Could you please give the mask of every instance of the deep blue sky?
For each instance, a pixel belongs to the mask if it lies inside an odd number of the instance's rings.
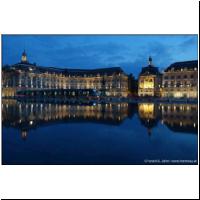
[[[27,53],[29,62],[42,66],[48,66],[64,68],[79,68],[83,69],[110,67],[120,66],[126,73],[132,73],[137,77],[142,67],[146,66],[149,55],[152,56],[154,65],[158,67],[161,71],[173,62],[197,59],[198,56],[197,51],[197,43],[198,39],[197,35],[122,35],[124,36],[116,35],[2,35],[2,56],[3,64],[14,64],[20,61],[22,52],[25,49]]]

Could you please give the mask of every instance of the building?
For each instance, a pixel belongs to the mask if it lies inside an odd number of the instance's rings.
[[[62,69],[50,67],[42,67],[35,64],[29,63],[27,57],[26,52],[24,51],[20,62],[11,66],[4,66],[2,69],[2,97],[12,97],[16,96],[17,92],[39,90],[37,91],[48,90],[55,91],[55,94],[57,94],[56,90],[63,89],[67,89],[72,91],[75,90],[85,90],[92,89],[98,92],[99,95],[106,96],[127,97],[128,93],[128,75],[119,67],[106,68],[86,70],[78,69]]]
[[[138,87],[138,96],[143,97],[145,96],[158,97],[161,95],[161,88],[162,80],[162,76],[157,67],[155,67],[152,63],[152,59],[153,58],[149,57],[149,65],[145,67],[143,67],[141,73],[139,74]]]
[[[197,71],[198,66],[198,62],[199,61],[195,60],[193,61],[177,62],[172,64],[164,71],[162,85],[163,89],[162,94],[163,97],[170,97],[179,98],[183,97],[192,98],[197,98],[198,96],[198,69]]]

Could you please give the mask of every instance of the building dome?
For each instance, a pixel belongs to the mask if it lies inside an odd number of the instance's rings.
[[[160,73],[157,67],[155,67],[152,63],[152,57],[150,56],[148,60],[148,64],[149,62],[148,66],[142,68],[142,70],[140,74],[141,75],[159,75]]]

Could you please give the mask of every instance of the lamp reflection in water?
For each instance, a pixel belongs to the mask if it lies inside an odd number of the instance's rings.
[[[196,104],[182,104],[178,103],[180,104],[170,104],[172,105],[163,104],[162,109],[162,118],[164,123],[168,128],[174,132],[190,132],[197,133],[198,129],[198,105]]]
[[[22,130],[21,132],[21,136],[23,140],[26,140],[27,138],[28,133],[27,130]]]
[[[11,99],[3,99],[2,104],[8,105],[7,107],[3,106],[2,114],[3,126],[13,127],[21,130],[21,135],[23,139],[27,137],[28,131],[34,128],[40,127],[42,125],[47,125],[50,123],[57,123],[62,120],[66,123],[75,122],[90,122],[110,124],[114,125],[118,125],[122,123],[128,116],[132,116],[135,111],[132,109],[128,109],[130,108],[129,104],[125,103],[118,103],[100,104],[96,103],[86,104],[77,104],[79,105],[73,104],[69,105],[65,104],[43,103],[23,102],[19,102],[15,100]]]
[[[132,118],[134,114],[138,112],[138,116],[142,126],[146,127],[148,135],[152,135],[153,129],[157,126],[159,122],[174,132],[184,132],[197,133],[198,127],[198,119],[197,104],[169,104],[140,103],[136,104],[122,103],[111,103],[101,104],[97,103],[85,104],[66,104],[26,102],[21,102],[11,99],[2,99],[2,118],[3,126],[8,127],[12,127],[20,130],[22,139],[26,139],[29,131],[33,129],[37,129],[38,127],[54,123],[56,124],[60,122],[65,123],[78,122],[84,122],[101,123],[119,126],[128,118]]]

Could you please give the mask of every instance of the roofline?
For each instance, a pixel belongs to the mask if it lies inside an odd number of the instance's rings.
[[[106,70],[111,70],[109,69],[116,70],[114,69],[120,70],[123,74],[128,75],[128,74],[124,72],[124,70],[120,67],[106,67],[102,68],[88,69],[81,69],[67,68],[51,67],[40,66],[33,63],[28,63],[30,62],[26,63],[21,62],[11,65],[5,65],[1,67],[4,68],[5,66],[14,67],[18,65],[21,65],[25,67],[26,66],[35,67],[39,69],[48,71],[49,70],[53,70],[57,71],[61,73],[70,73],[68,74],[73,73],[71,74],[76,73],[90,73],[94,72],[98,73],[99,70],[99,74],[100,73],[104,72],[104,69],[106,74],[107,72]],[[109,74],[110,71],[108,71]]]
[[[182,61],[173,63],[168,66],[164,71],[164,72],[168,72],[168,69],[169,71],[172,67],[177,68],[181,67],[180,66],[176,66],[176,65],[180,65],[185,63],[189,63],[187,64],[192,63],[196,63],[197,61],[197,68],[198,66],[198,60],[189,60],[187,61]],[[192,68],[191,66],[190,68]],[[184,69],[184,66],[183,67]]]

